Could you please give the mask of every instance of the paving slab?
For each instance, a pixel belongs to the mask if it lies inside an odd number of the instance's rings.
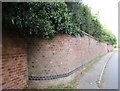
[[[84,73],[80,78],[78,82],[79,83],[76,88],[79,89],[99,89],[99,85],[98,82],[100,78],[102,72],[105,68],[106,65],[110,59],[114,52],[109,52],[111,53],[108,53],[99,60],[97,64],[96,62],[96,64],[92,66],[92,69],[91,67],[89,71]]]

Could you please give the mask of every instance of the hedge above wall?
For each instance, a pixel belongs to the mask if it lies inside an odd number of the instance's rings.
[[[31,37],[43,37],[47,38],[52,37],[59,32],[71,35],[71,36],[75,36],[79,34],[82,35],[81,29],[80,31],[72,22],[71,16],[69,12],[68,13],[67,5],[64,3],[50,3],[46,2],[42,3],[41,2],[37,3],[33,2],[32,3],[28,2],[29,3],[4,3],[3,6],[4,11],[3,14],[7,15],[11,18],[8,20],[12,21],[12,24],[16,26],[24,36]],[[7,17],[6,15],[5,19]]]
[[[99,41],[103,42],[107,42],[109,44],[116,44],[116,37],[111,33],[112,32],[108,30],[110,29],[105,28],[101,23],[98,18],[98,14],[92,14],[91,12],[91,8],[89,6],[82,3],[74,2],[75,3],[71,2],[66,2],[66,3],[68,7],[69,12],[72,14],[72,20],[75,25],[81,30],[91,35],[97,39]]]
[[[27,37],[27,38],[32,37],[50,38],[55,36],[55,34],[60,33],[69,34],[67,35],[75,36],[79,35],[83,36],[85,32],[91,35],[97,39],[99,41],[106,42],[113,45],[114,44],[116,44],[116,39],[114,35],[112,33],[106,32],[106,30],[102,25],[96,16],[92,14],[90,8],[82,3],[74,2],[33,2],[13,2],[9,3],[5,2],[3,4],[3,25],[9,26],[8,25],[16,27],[18,31],[19,31],[21,35]]]

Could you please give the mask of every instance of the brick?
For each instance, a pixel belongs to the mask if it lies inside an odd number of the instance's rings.
[[[3,90],[4,88],[8,89],[23,88],[27,85],[26,76],[26,68],[27,58],[28,58],[29,58],[28,67],[28,73],[29,75],[44,76],[57,75],[65,73],[71,71],[80,66],[86,63],[95,58],[101,54],[105,54],[109,49],[109,51],[113,50],[113,47],[111,45],[107,45],[104,43],[97,42],[95,39],[90,38],[87,36],[81,37],[83,38],[79,37],[74,38],[70,36],[58,34],[54,39],[50,40],[51,39],[39,39],[39,38],[33,41],[31,41],[27,44],[24,39],[16,37],[17,38],[12,38],[8,36],[3,37],[3,48],[2,53],[3,51],[2,58],[2,69],[2,75],[0,75],[1,76],[3,77],[3,81],[2,86],[3,84]],[[28,57],[27,56],[26,50],[28,50],[29,54]]]
[[[18,73],[20,70],[27,71],[25,70],[26,68],[26,50],[25,52],[26,48],[27,48],[25,43],[23,39],[18,38],[12,39],[14,38],[9,38],[9,36],[5,36],[5,38],[3,35],[3,49],[2,53],[3,51],[2,58],[2,72],[3,76],[2,74],[3,81],[2,86],[3,84],[3,89],[13,89],[11,88],[15,89],[18,88],[19,83],[20,84],[23,83],[23,86],[20,86],[19,88],[24,88],[22,87],[26,86],[26,82],[24,82],[25,79],[21,77],[24,76],[22,77],[26,76],[26,73],[21,73],[21,75],[18,75]],[[7,77],[7,79],[3,79],[5,78]],[[23,65],[21,66],[18,65]],[[6,45],[7,44],[9,45]],[[20,78],[22,79],[19,79]]]

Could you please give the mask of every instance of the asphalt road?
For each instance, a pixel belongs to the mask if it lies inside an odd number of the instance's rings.
[[[102,81],[101,86],[102,89],[118,89],[118,52],[116,49],[114,53],[107,64],[104,72]]]

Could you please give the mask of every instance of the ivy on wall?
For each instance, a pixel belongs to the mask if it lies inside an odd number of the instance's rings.
[[[16,27],[20,33],[22,35],[26,37],[37,37],[48,38],[53,37],[58,33],[62,33],[67,34],[73,36],[81,35],[82,36],[85,34],[81,31],[83,31],[93,36],[100,41],[104,41],[110,43],[110,44],[114,44],[116,43],[116,39],[115,36],[112,35],[112,33],[108,33],[102,26],[97,17],[92,14],[90,9],[88,6],[81,3],[65,2],[19,2],[15,3],[13,2],[9,3],[5,2],[7,3],[3,3],[3,25],[8,25],[8,23],[11,27],[12,25]],[[11,22],[11,26],[10,24]]]

